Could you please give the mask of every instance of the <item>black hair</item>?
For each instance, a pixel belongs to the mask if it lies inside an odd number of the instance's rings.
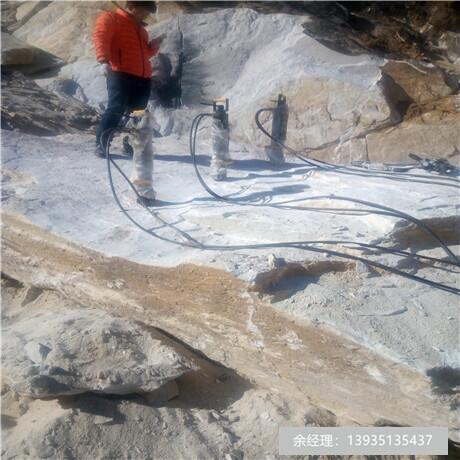
[[[157,10],[157,6],[155,1],[127,1],[126,3],[127,7],[141,7],[147,10],[151,13],[155,13]]]

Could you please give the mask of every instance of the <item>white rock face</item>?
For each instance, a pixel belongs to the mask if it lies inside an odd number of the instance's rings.
[[[192,105],[221,96],[230,97],[230,121],[232,125],[232,139],[260,145],[266,144],[267,140],[261,132],[257,130],[254,120],[255,111],[263,107],[274,107],[273,101],[280,92],[287,96],[290,112],[288,131],[289,144],[296,148],[313,147],[336,140],[345,135],[350,137],[388,118],[390,113],[389,108],[377,83],[381,77],[380,65],[383,61],[367,56],[346,56],[328,49],[303,33],[301,24],[309,20],[308,16],[297,16],[285,14],[264,15],[249,9],[227,9],[205,14],[180,15],[179,22],[184,38],[184,51],[185,57],[183,87],[183,102]],[[172,20],[167,24],[160,25],[161,30],[177,34],[177,21]],[[156,26],[150,32],[155,34]]]
[[[5,32],[1,32],[1,39],[2,46],[1,51],[1,63],[4,70],[11,69],[17,69],[26,74],[36,72],[45,71],[59,67],[63,62],[55,56],[31,45]]]
[[[106,77],[102,75],[97,62],[94,58],[87,58],[85,59],[81,59],[62,68],[59,74],[60,78],[69,78],[76,82],[81,87],[88,102],[92,106],[101,109],[107,104],[107,90]]]
[[[161,50],[171,61],[176,69],[180,51],[184,53],[182,88],[183,103],[188,107],[223,96],[230,98],[230,120],[233,140],[261,146],[269,142],[255,126],[254,113],[261,107],[273,107],[273,101],[280,92],[287,96],[290,112],[288,127],[288,143],[295,148],[315,147],[340,140],[344,141],[389,118],[390,110],[379,86],[381,60],[367,56],[346,56],[331,50],[304,34],[302,24],[311,19],[307,16],[283,14],[262,14],[246,8],[220,10],[201,14],[181,14],[147,28],[151,37],[166,34]],[[81,86],[90,104],[96,107],[105,105],[107,97],[105,78],[98,73],[91,42],[92,25],[100,11],[89,3],[84,6],[76,6],[53,4],[40,11],[14,34],[65,57],[71,63],[61,70],[60,77],[71,78]],[[42,17],[45,13],[52,17],[58,15],[58,9],[61,13],[58,23],[65,18],[68,22],[60,33],[60,41],[69,44],[64,52],[47,38],[57,34],[57,25]],[[338,159],[366,159],[365,149],[347,145],[344,152],[336,151]],[[77,22],[81,22],[77,44],[74,40]],[[269,124],[271,119],[271,115],[262,117],[263,122]],[[38,23],[46,31],[46,36],[38,30]],[[183,49],[181,49],[180,32],[183,32]]]
[[[412,152],[431,157],[453,155],[459,147],[455,128],[458,123],[458,110],[449,115],[449,120],[430,119],[430,114],[421,121],[404,120],[405,125],[394,134],[392,130],[401,120],[391,114],[395,101],[382,85],[400,85],[415,104],[450,95],[452,90],[437,70],[421,70],[396,61],[387,65],[382,59],[367,55],[349,56],[329,49],[304,33],[302,25],[318,20],[308,15],[280,14],[264,14],[248,8],[209,9],[206,13],[186,14],[173,8],[175,14],[157,15],[157,22],[147,28],[151,38],[166,34],[160,50],[171,61],[173,69],[177,69],[179,57],[183,51],[182,98],[186,109],[206,109],[198,104],[202,101],[224,96],[230,99],[231,140],[260,148],[270,143],[256,127],[254,116],[258,108],[275,107],[273,102],[281,92],[286,96],[290,111],[286,143],[297,150],[314,149],[313,156],[335,162],[348,162],[356,160],[387,161],[408,161],[408,154]],[[61,70],[59,77],[73,79],[81,86],[89,104],[102,109],[107,100],[106,81],[97,69],[91,37],[96,18],[102,10],[115,8],[108,2],[52,2],[38,10],[14,32],[15,36],[56,55],[70,63]],[[183,130],[182,113],[171,114],[160,134],[180,136],[187,134],[189,123]],[[269,128],[272,114],[266,113],[260,119]],[[395,81],[382,83],[382,71],[389,74]],[[33,6],[24,4],[24,11]]]
[[[5,32],[1,32],[2,44],[2,48],[1,61],[2,65],[26,65],[34,63],[34,49],[29,45]]]
[[[15,16],[17,22],[14,26],[12,30],[16,30],[23,26],[26,22],[39,12],[42,9],[47,7],[50,2],[46,1],[25,1],[23,2],[18,2],[16,11]]]
[[[89,391],[116,394],[122,394],[153,391],[170,381],[193,369],[193,365],[169,346],[163,344],[161,340],[132,322],[112,317],[104,312],[92,309],[64,310],[57,315],[53,313],[40,314],[39,318],[30,318],[16,323],[5,332],[2,356],[4,376],[13,383],[12,387],[20,394],[38,398],[82,393]]]
[[[91,37],[93,27],[99,12],[106,7],[110,9],[110,2],[88,2],[51,2],[44,8],[39,11],[18,29],[14,32],[15,36],[56,55],[69,62],[93,56]]]
[[[432,110],[404,121],[392,129],[385,132],[370,133],[366,138],[370,161],[383,162],[388,158],[395,160],[407,161],[409,152],[419,152],[421,156],[430,158],[447,156],[450,161],[458,162],[460,149],[460,132],[459,128],[460,118],[460,108],[451,103],[449,107],[436,107]],[[458,100],[458,96],[453,96],[444,100]]]
[[[230,246],[295,241],[340,240],[394,246],[398,240],[385,240],[402,221],[387,215],[354,212],[367,207],[325,198],[332,195],[361,199],[395,208],[422,220],[449,219],[458,214],[458,194],[454,184],[448,187],[436,183],[438,178],[433,174],[430,183],[348,175],[325,171],[311,172],[309,167],[290,162],[280,169],[274,168],[253,150],[236,149],[231,152],[234,163],[228,166],[227,181],[214,184],[209,176],[209,149],[199,149],[199,168],[208,184],[218,193],[265,206],[244,206],[237,203],[220,203],[205,192],[196,178],[185,141],[170,137],[155,139],[154,183],[160,205],[156,210],[164,221],[172,224],[155,229],[158,235],[178,243],[184,241],[181,231],[203,244]],[[260,272],[268,272],[270,254],[289,263],[308,263],[319,258],[327,261],[326,255],[287,248],[246,249],[222,252],[204,251],[165,242],[137,229],[118,211],[107,182],[107,163],[92,154],[93,136],[67,135],[46,138],[5,131],[1,134],[5,178],[3,210],[23,215],[38,225],[75,242],[109,255],[158,266],[174,267],[185,262],[225,269],[251,284]],[[385,349],[412,366],[422,369],[438,366],[440,362],[455,366],[459,363],[456,323],[445,318],[458,316],[458,297],[388,273],[369,277],[356,273],[353,267],[346,272],[326,273],[317,280],[312,276],[295,277],[287,287],[292,294],[274,305],[291,313],[331,324],[338,330],[375,349]],[[118,195],[133,217],[147,228],[158,227],[156,220],[136,203],[136,197],[117,173],[114,177]],[[455,274],[429,266],[419,266],[416,275],[449,284],[455,282]],[[365,257],[406,271],[416,262],[397,256],[361,253]],[[423,231],[422,254],[438,257],[446,256]],[[391,311],[407,307],[408,311],[389,321],[387,317],[359,316],[375,312],[384,307]],[[119,159],[119,166],[129,175],[132,166],[130,161]],[[412,251],[419,237],[405,232]],[[110,287],[123,288],[122,283],[112,279]],[[282,210],[272,206],[284,204],[295,208]],[[209,130],[205,125],[200,136],[205,139]],[[447,235],[437,222],[433,229]],[[312,202],[307,200],[313,197],[325,197]],[[428,174],[420,169],[415,174]],[[432,344],[445,351],[434,350]],[[343,244],[337,250],[347,250]]]

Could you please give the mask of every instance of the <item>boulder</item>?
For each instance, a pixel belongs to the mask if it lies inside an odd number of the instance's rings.
[[[1,35],[2,47],[1,62],[3,70],[19,70],[23,73],[28,74],[32,74],[57,68],[65,64],[62,60],[51,54],[28,44],[8,33],[2,31]]]
[[[3,129],[17,130],[28,133],[42,135],[51,135],[59,133],[74,132],[90,128],[97,122],[98,115],[96,111],[72,97],[63,98],[52,92],[42,88],[19,72],[3,74],[1,84],[2,94],[1,120]]]
[[[384,65],[382,69],[383,73],[390,76],[395,84],[399,85],[413,102],[418,103],[423,103],[446,97],[453,94],[453,89],[447,84],[443,73],[438,69],[432,66],[419,66],[405,62],[399,62],[391,61]]]
[[[20,394],[36,398],[54,397],[89,392],[112,394],[151,393],[171,381],[195,368],[192,363],[163,341],[163,337],[125,319],[115,318],[102,311],[93,309],[82,309],[78,310],[64,310],[42,314],[39,319],[34,317],[17,322],[4,333],[4,344],[2,352],[3,374],[11,383],[11,387]]]
[[[459,56],[459,47],[448,39],[446,44],[446,34],[458,34],[459,8],[456,2],[442,1],[440,2],[420,2],[416,3],[404,2],[348,2],[331,4],[326,2],[304,2],[301,8],[312,15],[315,19],[304,24],[305,32],[327,46],[339,50],[345,54],[360,54],[371,51],[386,58],[433,62],[443,68],[453,70],[459,77],[460,71],[457,60],[457,67],[450,67],[449,62],[455,62]]]
[[[405,120],[401,123],[389,129],[367,134],[366,140],[368,159],[373,162],[410,162],[409,153],[415,153],[420,156],[429,158],[453,156],[452,161],[458,164],[460,148],[460,105],[458,96],[450,96],[434,103],[411,107]]]
[[[72,62],[78,59],[92,57],[94,53],[91,38],[92,30],[97,17],[102,10],[115,8],[112,2],[88,2],[50,2],[43,8],[39,10],[24,24],[14,31],[14,35],[51,53],[68,62]]]
[[[88,101],[80,85],[72,79],[59,78],[52,81],[46,88],[54,92],[63,97],[71,97],[81,101],[82,102],[87,103]]]
[[[273,107],[279,93],[286,95],[290,111],[287,143],[295,148],[314,147],[331,142],[338,142],[345,135],[357,135],[370,126],[385,121],[390,115],[390,110],[381,88],[377,84],[381,77],[380,60],[366,55],[348,56],[330,50],[304,34],[302,25],[308,17],[301,15],[277,14],[265,15],[248,8],[224,9],[205,14],[185,14],[180,17],[180,27],[183,33],[185,62],[182,83],[183,103],[190,106],[222,96],[230,98],[230,120],[233,140],[261,146],[268,144],[268,140],[257,128],[254,121],[255,112],[262,107]],[[271,116],[262,119],[269,127]]]
[[[1,15],[1,25],[2,31],[6,31],[17,22],[16,15],[17,10],[21,3],[22,2],[16,1],[0,1]]]
[[[25,1],[21,2],[16,11],[16,19],[19,24],[17,25],[21,25],[25,23],[40,10],[45,7],[51,2],[48,1]]]
[[[441,36],[439,42],[439,47],[445,51],[447,59],[453,64],[453,68],[456,69],[460,68],[460,32],[446,31]]]
[[[7,33],[2,31],[1,35],[2,41],[2,49],[1,62],[2,66],[19,65],[31,65],[34,61],[34,50],[31,46]]]
[[[101,110],[107,103],[107,87],[106,78],[101,72],[95,59],[81,59],[63,67],[60,71],[58,78],[64,80],[72,80],[81,90],[85,101],[90,105]]]
[[[175,78],[180,68],[179,57],[183,54],[181,86],[184,109],[197,108],[200,102],[223,96],[230,99],[231,140],[252,146],[254,152],[270,143],[254,122],[254,115],[259,108],[273,108],[279,93],[286,95],[290,111],[286,143],[298,151],[313,149],[312,156],[335,162],[347,162],[356,160],[387,161],[406,161],[408,148],[420,151],[419,139],[429,138],[428,151],[448,157],[456,147],[456,116],[424,106],[457,93],[459,84],[455,68],[458,64],[458,34],[451,26],[455,6],[445,3],[438,9],[426,4],[410,10],[404,5],[373,5],[367,9],[362,5],[328,5],[312,3],[282,7],[278,2],[261,6],[255,2],[220,8],[203,2],[190,2],[186,5],[167,2],[148,26],[150,37],[167,34],[161,48],[163,61],[153,62],[159,74],[166,68],[170,77]],[[61,69],[59,78],[71,80],[81,88],[81,99],[96,108],[102,109],[107,102],[106,82],[96,66],[91,39],[94,21],[101,10],[115,7],[109,2],[52,2],[33,14],[14,34],[71,62]],[[182,113],[168,113],[160,134],[178,133]],[[262,125],[270,128],[272,115],[268,111],[261,116]],[[152,87],[162,90],[165,86],[160,75]],[[388,62],[368,53],[376,53],[392,59]],[[423,106],[426,114],[422,116],[419,109]],[[407,24],[400,21],[407,16]]]

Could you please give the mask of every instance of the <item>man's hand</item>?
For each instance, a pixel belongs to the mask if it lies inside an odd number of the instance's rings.
[[[164,40],[166,36],[166,34],[163,34],[157,37],[152,39],[149,43],[149,45],[151,48],[156,46],[159,47]]]
[[[111,68],[108,62],[104,61],[98,63],[98,70],[101,75],[106,76],[107,76]]]

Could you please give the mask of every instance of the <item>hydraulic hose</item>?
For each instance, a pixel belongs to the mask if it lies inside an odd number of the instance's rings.
[[[406,255],[412,258],[429,260],[433,262],[446,263],[446,261],[381,247],[357,242],[332,240],[328,241],[304,241],[267,243],[243,245],[210,245],[202,244],[176,228],[172,228],[180,233],[188,241],[179,241],[159,235],[151,229],[144,226],[131,216],[123,206],[117,194],[113,180],[111,166],[113,165],[139,198],[137,191],[132,183],[123,171],[117,164],[110,153],[110,141],[117,129],[111,129],[104,133],[102,137],[108,133],[108,141],[105,145],[105,150],[107,157],[107,166],[111,191],[117,205],[122,212],[137,228],[151,236],[168,243],[185,247],[211,251],[260,250],[283,248],[301,249],[307,251],[325,253],[338,257],[362,262],[368,265],[426,285],[430,287],[460,296],[460,289],[404,272],[398,269],[361,257],[324,248],[314,247],[310,244],[335,244],[350,244],[371,249],[377,249],[384,252],[393,253],[397,255]],[[139,201],[143,207],[156,219],[169,227],[171,226]],[[196,138],[191,143],[193,148],[192,155],[194,159],[194,165],[198,174],[195,155],[195,146]],[[197,133],[198,124],[194,121],[191,132]],[[206,184],[203,178],[199,174],[200,182]]]
[[[350,167],[328,163],[321,160],[309,158],[304,156],[300,152],[293,149],[272,136],[263,126],[260,121],[260,115],[264,112],[273,112],[273,108],[262,108],[257,111],[255,115],[255,121],[258,128],[269,138],[278,145],[283,148],[301,161],[309,165],[326,171],[330,171],[342,174],[366,177],[374,177],[392,180],[408,182],[414,182],[458,188],[460,187],[460,180],[450,177],[436,176],[436,180],[442,181],[440,182],[434,181],[432,176],[419,174],[395,172],[375,171],[370,171],[364,168]],[[304,150],[311,151],[323,149],[321,148],[309,148]],[[427,180],[416,180],[419,179],[429,179]],[[416,178],[414,179],[405,179],[407,178]]]
[[[107,134],[107,141],[105,145],[109,182],[113,197],[123,214],[137,227],[143,231],[148,233],[157,238],[166,242],[171,242],[178,243],[174,240],[171,240],[154,233],[151,229],[148,229],[140,224],[133,218],[129,214],[120,201],[116,192],[114,184],[111,166],[113,165],[125,180],[136,195],[138,203],[155,219],[159,221],[166,226],[171,227],[187,240],[187,242],[180,242],[182,246],[193,248],[202,248],[202,244],[192,238],[186,233],[172,226],[161,218],[158,214],[152,211],[149,207],[145,205],[134,185],[124,172],[114,160],[110,152],[110,146],[112,138],[117,130],[115,129],[109,129],[102,133],[101,138],[101,145],[103,146],[102,140],[104,135]]]
[[[361,204],[373,208],[385,211],[397,217],[402,218],[415,224],[427,232],[438,242],[445,252],[455,265],[460,266],[460,261],[456,256],[437,234],[423,222],[408,214],[387,206],[380,205],[380,204],[359,199],[334,195],[323,195],[325,196],[306,197],[302,201],[312,201],[328,199],[330,200],[351,202]],[[220,200],[232,202],[238,202],[238,204],[246,204],[229,197],[222,196],[213,191],[206,183],[199,172],[195,153],[197,132],[201,120],[211,114],[200,114],[193,119],[190,137],[190,145],[194,168],[200,182],[207,192],[214,197]],[[256,206],[272,206],[261,203]]]

